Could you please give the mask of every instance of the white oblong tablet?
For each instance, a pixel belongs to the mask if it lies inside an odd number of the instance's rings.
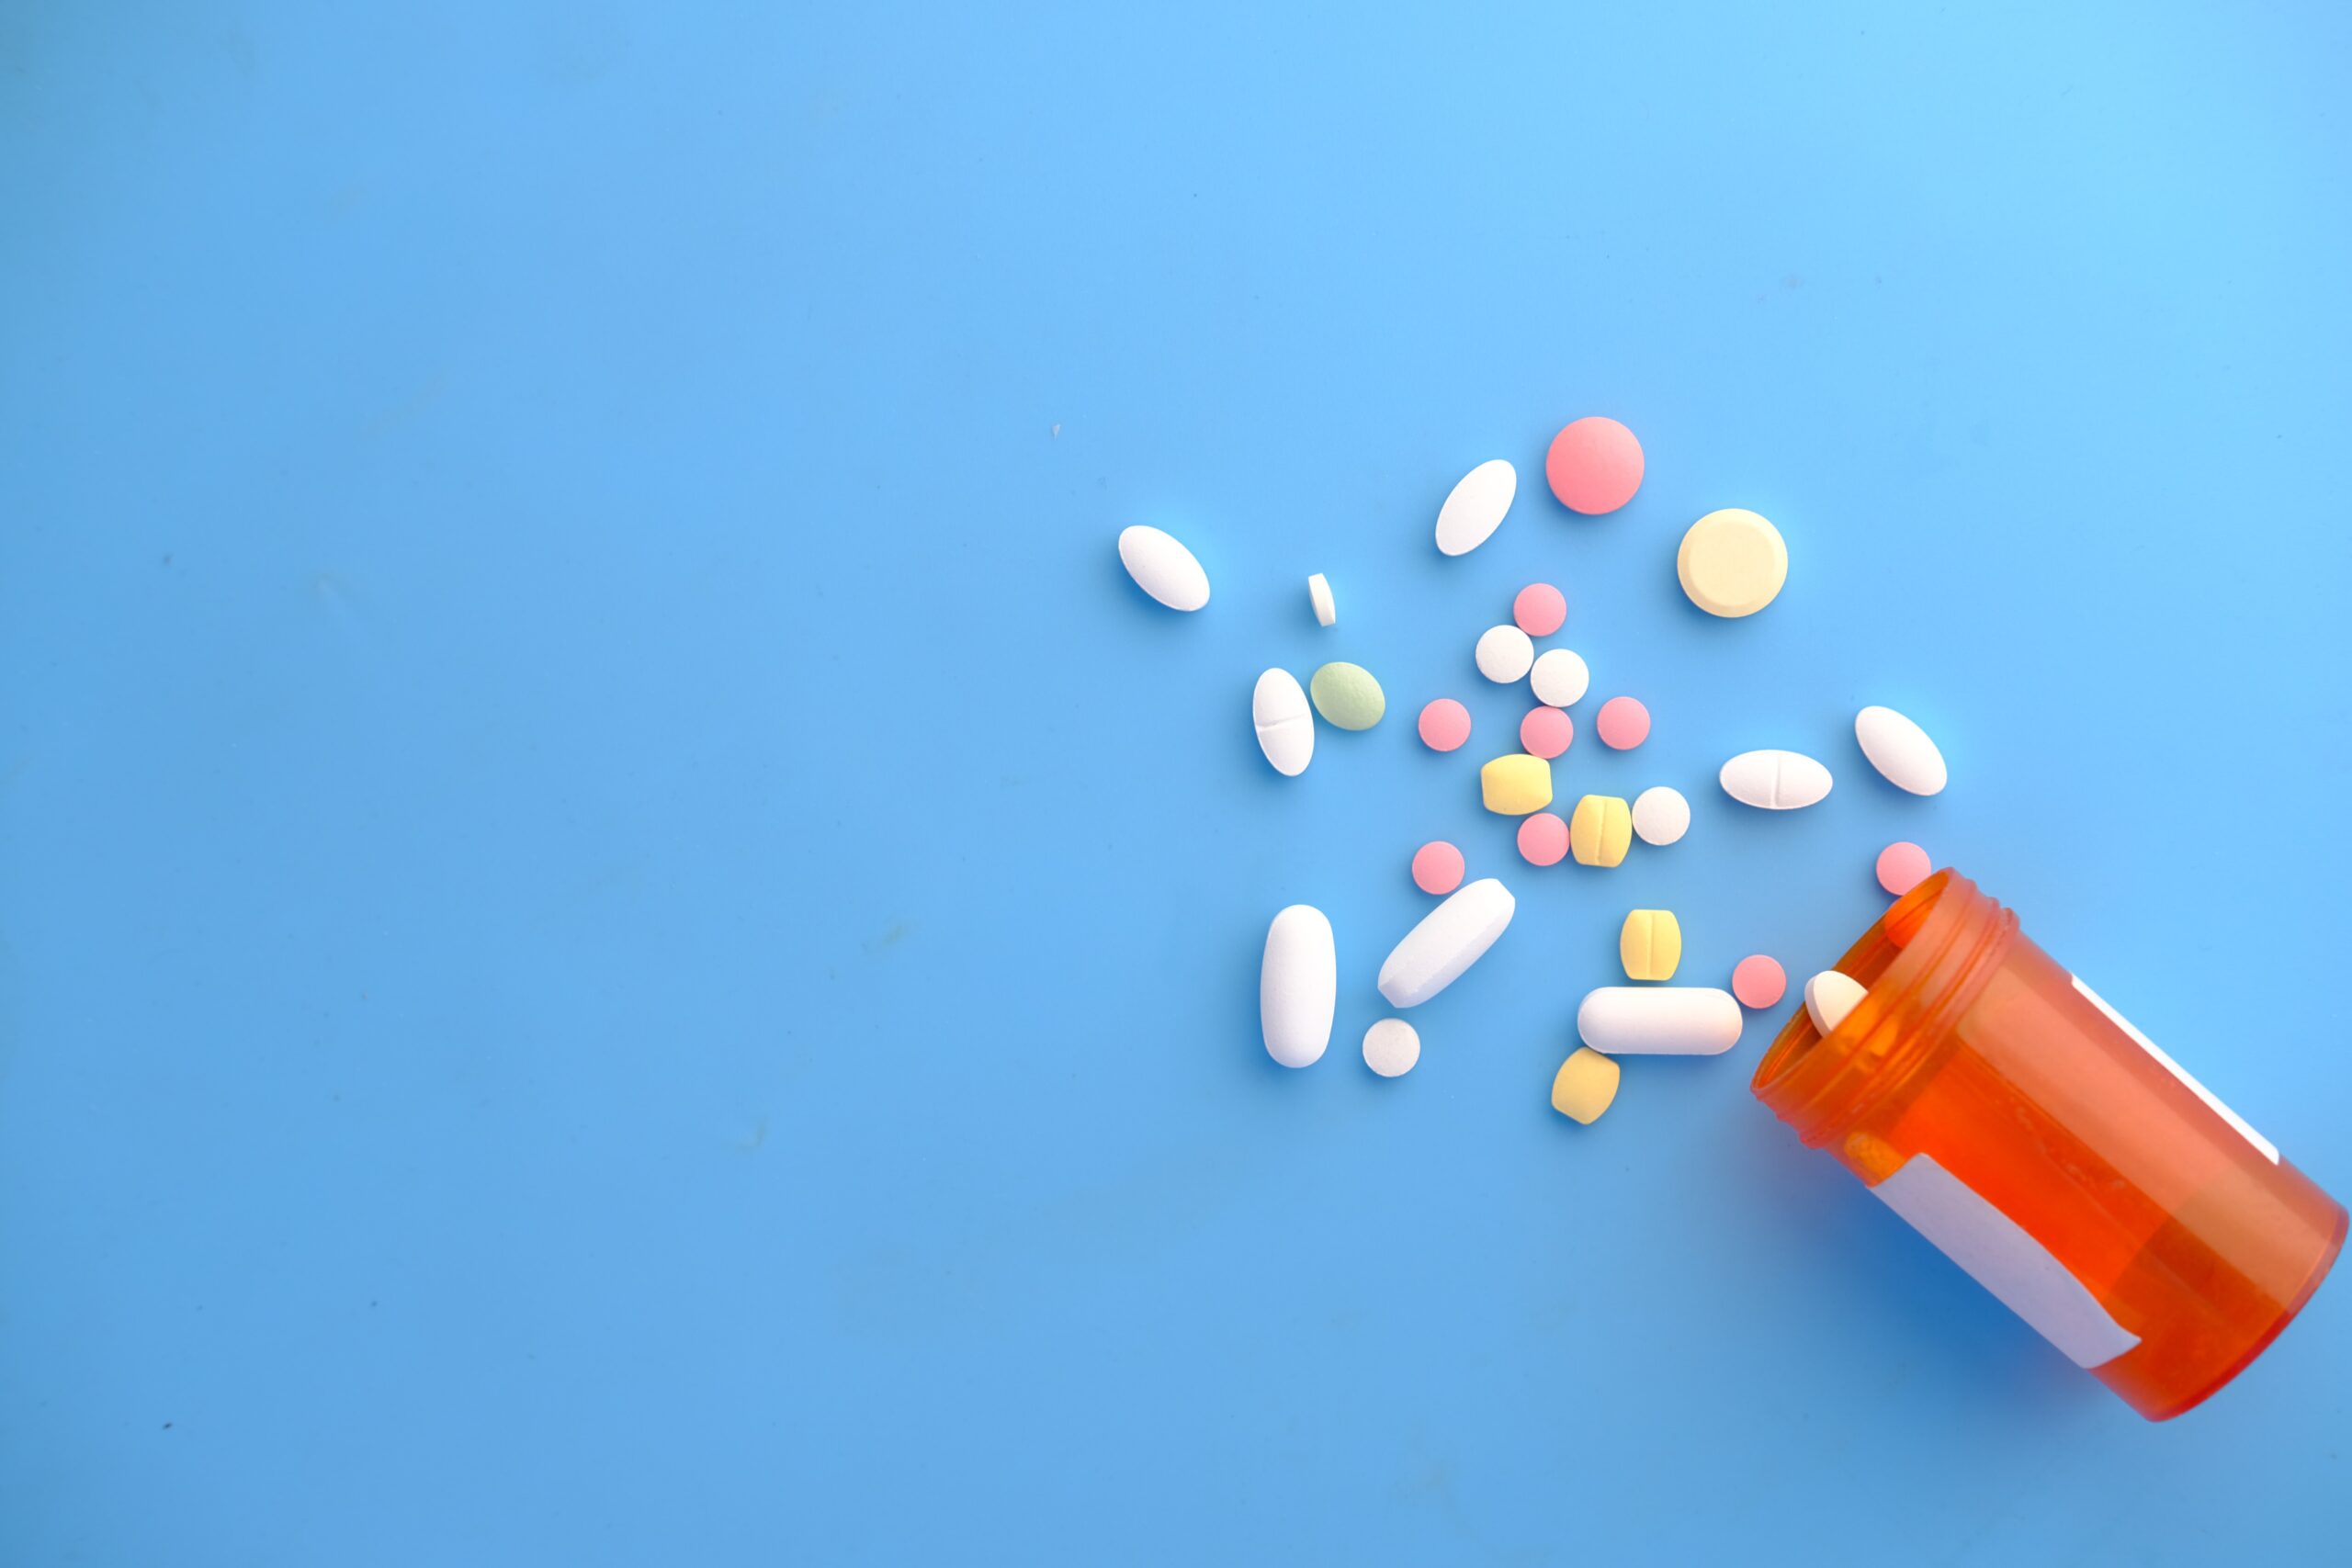
[[[1477,669],[1487,679],[1498,683],[1511,683],[1528,675],[1534,660],[1532,644],[1527,634],[1512,624],[1493,626],[1481,635],[1475,648],[1474,658]]]
[[[1486,877],[1461,887],[1420,920],[1391,952],[1379,971],[1376,988],[1390,1004],[1403,1010],[1432,998],[1456,979],[1493,944],[1511,920],[1516,900],[1498,880]]]
[[[1728,991],[1709,987],[1645,986],[1600,987],[1587,993],[1577,1011],[1577,1032],[1582,1043],[1607,1055],[1646,1054],[1713,1055],[1728,1050],[1739,1038],[1744,1019],[1738,1003]]]
[[[1830,793],[1833,780],[1826,767],[1810,757],[1786,750],[1760,750],[1742,753],[1724,762],[1718,779],[1724,792],[1744,804],[1765,809],[1781,810],[1800,808],[1815,804]]]
[[[1679,792],[1668,786],[1654,786],[1642,792],[1632,804],[1631,819],[1634,831],[1644,842],[1656,846],[1672,845],[1686,834],[1690,819],[1690,806]]]
[[[1319,572],[1309,576],[1307,582],[1312,609],[1319,626],[1329,627],[1336,623],[1336,605],[1333,594],[1326,577]]]
[[[1125,568],[1143,591],[1164,606],[1182,611],[1195,611],[1204,606],[1211,596],[1208,578],[1197,559],[1184,545],[1159,528],[1138,525],[1125,528],[1118,537],[1118,553]]]
[[[1482,544],[1495,532],[1515,498],[1516,472],[1510,462],[1498,458],[1479,464],[1455,484],[1442,505],[1435,527],[1436,543],[1442,553],[1450,557],[1464,555]]]
[[[1939,794],[1948,783],[1948,769],[1937,745],[1915,721],[1890,708],[1874,705],[1860,709],[1855,723],[1857,740],[1866,758],[1880,773],[1901,789],[1922,796]]]
[[[1270,924],[1261,961],[1261,1023],[1267,1050],[1276,1062],[1287,1067],[1304,1067],[1319,1059],[1329,1042],[1336,1004],[1336,955],[1332,927],[1319,909],[1295,904],[1280,910]]]
[[[1829,970],[1818,973],[1808,980],[1804,988],[1804,1003],[1815,1027],[1823,1036],[1829,1035],[1867,995],[1867,989],[1859,982],[1838,971]]]
[[[1366,1030],[1362,1047],[1364,1062],[1374,1072],[1385,1077],[1399,1077],[1416,1066],[1421,1050],[1417,1030],[1403,1019],[1389,1018],[1377,1021]]]
[[[1549,649],[1534,660],[1530,674],[1532,693],[1539,703],[1563,708],[1572,705],[1585,695],[1589,686],[1589,671],[1585,660],[1570,649],[1560,648]]]
[[[1311,758],[1314,742],[1313,716],[1304,687],[1285,670],[1272,667],[1260,675],[1253,692],[1252,713],[1258,741],[1269,762],[1282,774],[1293,777],[1304,772]]]

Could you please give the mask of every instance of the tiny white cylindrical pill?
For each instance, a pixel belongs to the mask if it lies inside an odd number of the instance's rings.
[[[1125,528],[1118,537],[1118,552],[1123,565],[1140,588],[1161,604],[1181,611],[1195,611],[1204,606],[1210,597],[1210,585],[1204,570],[1188,547],[1158,527],[1139,525]]]
[[[1328,1045],[1336,1005],[1336,953],[1332,928],[1323,913],[1310,906],[1292,905],[1280,910],[1270,924],[1261,961],[1261,1027],[1266,1048],[1274,1060],[1286,1067],[1303,1067],[1318,1060]]]
[[[1804,1001],[1814,1026],[1824,1036],[1829,1035],[1867,995],[1867,987],[1841,972],[1830,970],[1818,973],[1808,980],[1804,988]]]
[[[1890,708],[1873,705],[1860,710],[1855,724],[1857,741],[1868,760],[1880,773],[1901,789],[1922,796],[1939,794],[1948,783],[1948,769],[1938,747],[1916,722]]]
[[[1311,604],[1318,625],[1328,627],[1336,623],[1336,603],[1329,582],[1323,573],[1311,574],[1307,581]]]
[[[1727,761],[1720,771],[1719,781],[1725,793],[1742,803],[1763,809],[1783,810],[1799,808],[1815,804],[1830,793],[1833,782],[1827,768],[1815,759],[1788,750],[1760,750],[1742,753]]]
[[[1261,673],[1253,691],[1252,711],[1257,738],[1268,762],[1286,777],[1303,773],[1312,757],[1315,728],[1306,694],[1299,682],[1286,670],[1272,668]]]
[[[1586,661],[1570,649],[1551,649],[1534,660],[1531,673],[1532,691],[1539,703],[1556,707],[1569,707],[1587,694],[1590,678]]]
[[[1577,1010],[1577,1032],[1582,1043],[1607,1055],[1645,1054],[1713,1055],[1728,1050],[1740,1037],[1744,1015],[1731,993],[1713,987],[1645,986],[1599,987],[1588,993]]]
[[[1668,786],[1654,786],[1642,792],[1633,803],[1630,815],[1634,831],[1644,842],[1656,846],[1671,845],[1686,834],[1690,819],[1690,806],[1679,792]]]
[[[1478,638],[1474,656],[1477,670],[1490,681],[1499,683],[1512,683],[1528,674],[1534,660],[1532,644],[1526,633],[1514,625],[1507,624],[1491,626]]]
[[[1421,919],[1395,947],[1382,965],[1376,984],[1381,994],[1393,1007],[1411,1008],[1439,994],[1481,956],[1510,924],[1516,900],[1498,880],[1486,877],[1461,887]]]
[[[1408,1071],[1417,1064],[1420,1050],[1419,1037],[1413,1026],[1402,1019],[1389,1018],[1377,1021],[1368,1028],[1363,1037],[1362,1049],[1365,1063],[1374,1072],[1385,1077],[1397,1077]]]
[[[1455,484],[1442,505],[1435,527],[1436,543],[1442,553],[1450,557],[1463,555],[1483,544],[1498,527],[1515,498],[1516,470],[1509,461],[1498,458],[1479,464]]]

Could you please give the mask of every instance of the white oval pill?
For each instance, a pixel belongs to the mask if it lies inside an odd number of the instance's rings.
[[[1561,648],[1549,649],[1534,660],[1531,672],[1532,691],[1539,703],[1564,709],[1585,696],[1590,682],[1587,662],[1573,650]]]
[[[1634,831],[1644,842],[1656,846],[1671,845],[1686,834],[1690,819],[1690,806],[1679,792],[1668,786],[1654,786],[1642,792],[1633,803],[1630,815]]]
[[[1829,1035],[1867,995],[1867,987],[1841,972],[1830,970],[1817,973],[1805,983],[1803,1000],[1815,1030],[1824,1036]]]
[[[1304,772],[1311,758],[1314,742],[1313,717],[1304,688],[1287,671],[1273,667],[1261,673],[1253,691],[1252,711],[1258,742],[1270,763],[1281,773],[1293,777]]]
[[[1336,605],[1333,594],[1326,577],[1321,573],[1311,574],[1307,581],[1311,605],[1318,625],[1328,627],[1336,623]]]
[[[1124,529],[1118,537],[1118,552],[1124,566],[1141,589],[1163,605],[1181,611],[1194,611],[1204,606],[1210,597],[1210,586],[1204,570],[1189,549],[1171,536],[1154,526],[1136,525]]]
[[[1319,1059],[1329,1042],[1336,1003],[1336,955],[1332,927],[1319,909],[1295,904],[1280,910],[1270,924],[1261,961],[1261,1026],[1266,1048],[1274,1060],[1287,1067],[1304,1067]]]
[[[1607,1055],[1645,1054],[1713,1055],[1728,1050],[1740,1037],[1744,1016],[1736,998],[1728,991],[1709,987],[1645,986],[1599,987],[1588,993],[1577,1009],[1577,1034],[1584,1043]]]
[[[1486,877],[1461,887],[1419,922],[1391,952],[1380,969],[1376,987],[1392,1006],[1411,1008],[1439,994],[1481,956],[1510,923],[1516,900],[1498,880]]]
[[[1421,1048],[1417,1030],[1403,1019],[1389,1018],[1377,1021],[1368,1028],[1363,1037],[1362,1048],[1365,1064],[1375,1073],[1385,1077],[1397,1077],[1411,1069],[1417,1063]]]
[[[1483,544],[1494,532],[1514,501],[1517,472],[1510,462],[1498,458],[1481,463],[1457,482],[1442,505],[1435,527],[1436,543],[1442,553],[1450,557],[1463,555]]]
[[[1479,637],[1473,656],[1478,671],[1487,679],[1498,683],[1511,683],[1527,675],[1534,660],[1532,643],[1526,633],[1514,625],[1504,624],[1490,627]]]
[[[1815,760],[1790,750],[1762,750],[1741,753],[1723,764],[1718,780],[1726,794],[1745,804],[1765,809],[1783,810],[1804,807],[1818,802],[1830,792],[1833,781],[1827,768]]]
[[[1937,745],[1915,721],[1890,708],[1873,705],[1861,709],[1854,722],[1858,742],[1866,758],[1882,775],[1900,788],[1918,795],[1933,795],[1947,786],[1948,770]]]

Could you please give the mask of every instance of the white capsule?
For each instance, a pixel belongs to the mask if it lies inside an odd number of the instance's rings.
[[[1485,542],[1497,529],[1515,498],[1516,472],[1510,462],[1498,458],[1479,464],[1455,484],[1442,506],[1435,526],[1436,546],[1448,557],[1464,555]]]
[[[1728,991],[1709,987],[1645,986],[1599,987],[1586,994],[1577,1011],[1577,1033],[1584,1044],[1608,1055],[1645,1054],[1713,1055],[1726,1051],[1740,1039],[1743,1019],[1739,1004]]]
[[[1890,708],[1873,705],[1860,709],[1854,723],[1858,743],[1871,764],[1890,782],[1911,794],[1926,796],[1939,793],[1949,781],[1946,763],[1935,743],[1915,721]]]
[[[1181,611],[1195,611],[1204,606],[1210,597],[1210,586],[1204,570],[1189,549],[1171,536],[1154,526],[1136,525],[1124,529],[1118,538],[1118,552],[1124,566],[1141,589],[1163,605]]]
[[[1508,927],[1515,908],[1515,899],[1498,880],[1486,877],[1461,887],[1422,919],[1391,952],[1380,969],[1376,987],[1390,1004],[1400,1009],[1414,1007],[1441,993],[1483,954]]]
[[[1313,717],[1306,692],[1293,675],[1278,667],[1261,672],[1253,690],[1252,711],[1258,742],[1270,763],[1282,774],[1293,777],[1304,772],[1312,756],[1315,737]]]
[[[1312,609],[1319,626],[1329,627],[1336,623],[1336,603],[1330,587],[1324,574],[1317,573],[1308,577],[1307,583]]]
[[[1528,675],[1534,660],[1532,644],[1527,634],[1512,624],[1493,626],[1481,635],[1476,646],[1473,658],[1479,671],[1490,681],[1499,683],[1511,683]]]
[[[1833,781],[1827,769],[1817,761],[1790,750],[1762,750],[1742,753],[1724,762],[1718,776],[1723,789],[1735,799],[1758,808],[1781,810],[1804,807],[1818,802],[1830,792]]]
[[[1804,1006],[1817,1032],[1825,1036],[1829,1035],[1867,995],[1866,987],[1839,971],[1826,970],[1816,974],[1806,982],[1804,990]]]
[[[1642,792],[1634,800],[1630,812],[1633,830],[1644,842],[1656,846],[1671,845],[1686,834],[1690,819],[1690,805],[1679,792],[1668,786],[1654,786]]]
[[[1531,687],[1538,703],[1565,709],[1584,697],[1590,682],[1587,662],[1570,649],[1557,648],[1549,649],[1534,660],[1531,673]]]
[[[1295,904],[1280,910],[1270,924],[1261,960],[1261,1023],[1267,1050],[1276,1062],[1287,1067],[1304,1067],[1319,1059],[1329,1042],[1336,1004],[1336,955],[1332,927],[1319,909]]]

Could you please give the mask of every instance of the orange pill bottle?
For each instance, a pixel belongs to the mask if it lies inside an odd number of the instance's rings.
[[[2168,1419],[2199,1404],[2251,1362],[2299,1312],[2333,1263],[2346,1235],[2346,1211],[2084,983],[2025,936],[2012,912],[1948,869],[1903,897],[1836,965],[1869,992],[1826,1037],[1800,1007],[1760,1061],[1752,1090],[1809,1145],[1827,1149],[1880,1197],[2064,1352],[2151,1420]]]

